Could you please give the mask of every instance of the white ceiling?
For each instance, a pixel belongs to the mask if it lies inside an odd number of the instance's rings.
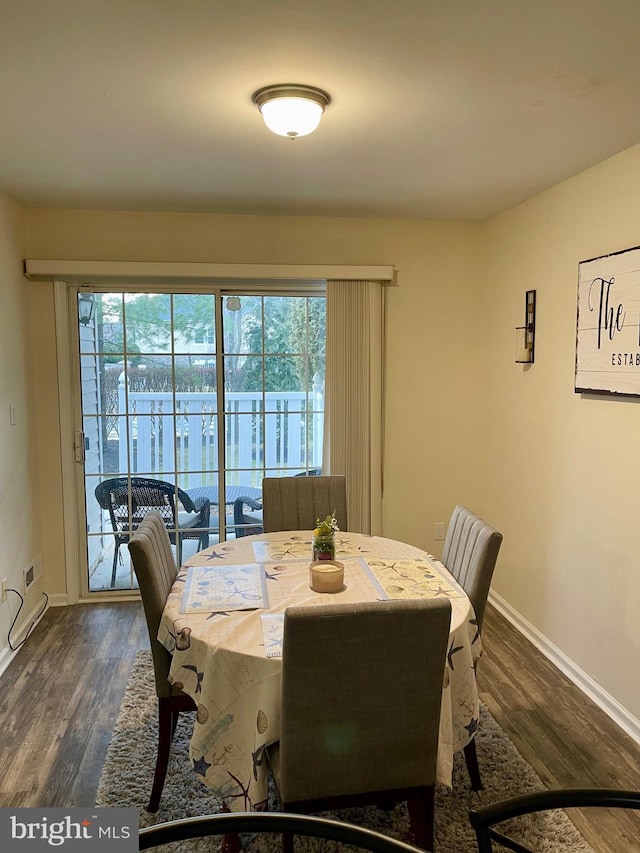
[[[0,0],[0,188],[25,206],[79,208],[483,220],[640,141],[640,0],[247,0]],[[283,82],[311,84],[327,90],[333,98],[316,133],[293,141],[269,133],[250,97],[257,88]]]

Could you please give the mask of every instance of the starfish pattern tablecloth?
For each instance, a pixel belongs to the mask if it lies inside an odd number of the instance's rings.
[[[157,639],[174,655],[169,680],[191,695],[198,707],[189,753],[195,773],[234,811],[260,808],[268,794],[264,748],[279,739],[282,638],[283,617],[286,606],[444,596],[451,600],[452,616],[443,691],[438,760],[438,781],[450,786],[454,752],[463,748],[474,735],[478,721],[478,697],[474,666],[482,651],[475,616],[468,597],[439,561],[418,548],[385,538],[352,533],[338,533],[335,557],[345,565],[345,587],[341,593],[315,593],[309,586],[311,531],[243,537],[213,546],[193,556],[180,570],[164,609]]]

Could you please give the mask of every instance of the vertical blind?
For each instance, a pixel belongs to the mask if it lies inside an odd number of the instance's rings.
[[[326,351],[324,472],[334,474],[344,474],[346,479],[349,528],[355,532],[382,534],[383,374],[384,346],[384,288],[380,282],[357,280],[328,280],[326,295],[326,322],[327,330]]]

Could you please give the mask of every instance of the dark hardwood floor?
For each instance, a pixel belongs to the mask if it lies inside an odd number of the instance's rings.
[[[92,805],[105,756],[130,669],[137,651],[148,647],[148,636],[141,605],[136,603],[89,605],[50,609],[0,678],[0,806],[57,806]]]
[[[137,651],[149,647],[141,603],[117,603],[50,609],[0,679],[0,807],[92,805],[103,763],[131,664]],[[477,671],[481,698],[548,787],[598,786],[640,789],[640,748],[492,608],[488,607],[484,625],[484,654]],[[640,814],[594,810],[585,813],[571,812],[574,821],[597,853],[640,853]]]
[[[547,787],[606,787],[640,790],[640,747],[499,614],[489,605],[483,628],[483,655],[478,666],[478,680],[481,699]],[[571,810],[569,814],[596,853],[640,853],[640,814],[636,812],[592,809],[585,812]]]

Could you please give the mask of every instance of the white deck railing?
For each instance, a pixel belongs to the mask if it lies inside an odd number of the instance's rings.
[[[218,439],[217,394],[201,392],[127,392],[122,384],[119,388],[119,412],[129,412],[129,418],[122,413],[118,419],[120,470],[132,473],[158,475],[178,471],[182,488],[191,488],[211,482],[211,471],[218,471]],[[308,394],[301,392],[226,392],[225,397],[225,435],[227,483],[240,485],[260,485],[264,470],[320,468],[322,460],[324,398],[319,389]]]

